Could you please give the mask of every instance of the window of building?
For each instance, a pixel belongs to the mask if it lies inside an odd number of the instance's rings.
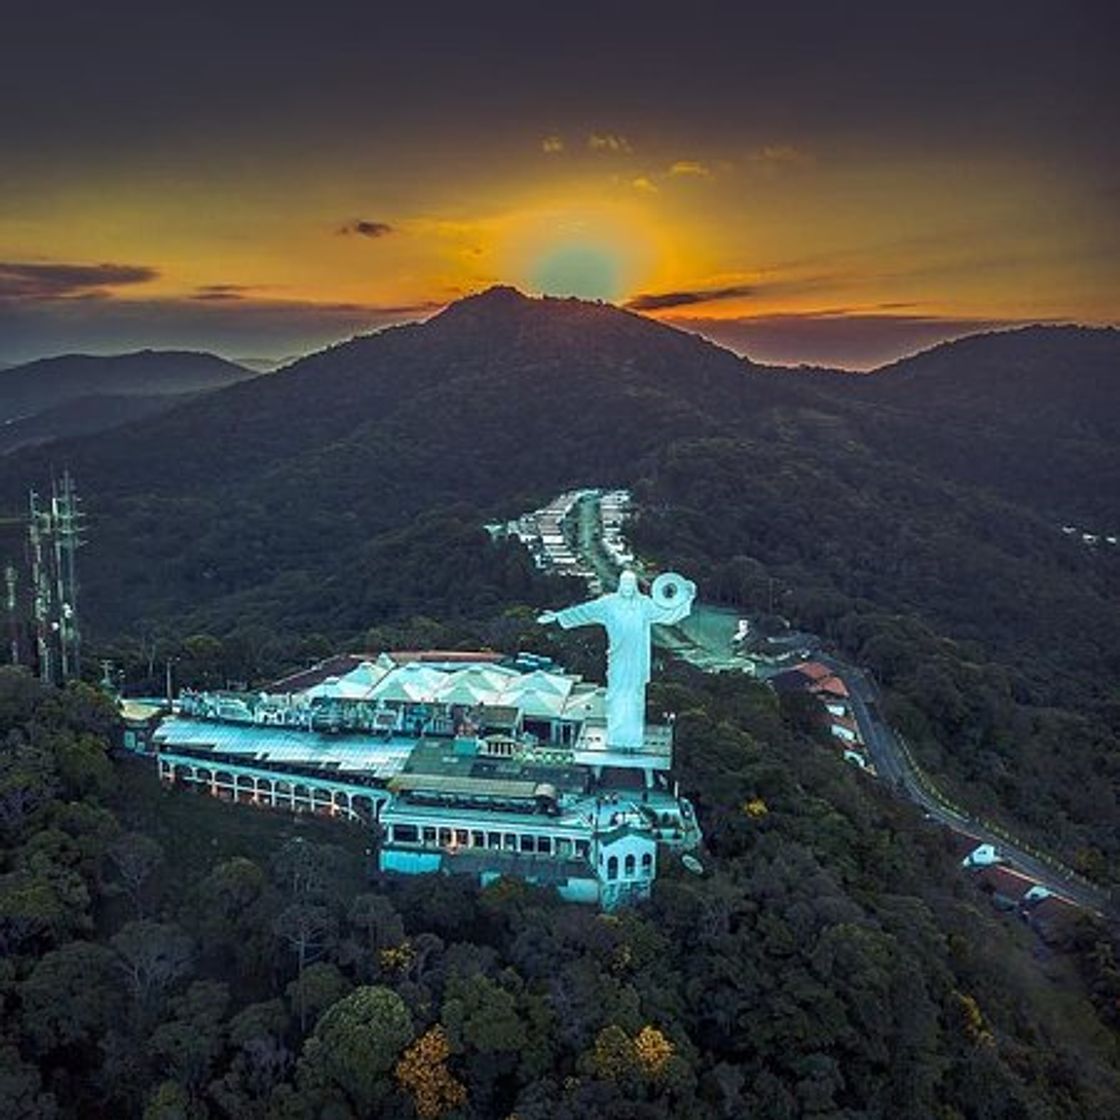
[[[510,833],[506,833],[504,836],[504,846],[506,850],[516,850],[517,846],[517,835]]]
[[[418,829],[415,825],[403,824],[396,824],[393,828],[393,840],[398,843],[417,843],[419,839]]]
[[[452,834],[449,828],[440,827],[438,832],[440,845],[445,847],[450,845],[452,840]]]
[[[485,846],[485,834],[481,831],[472,831],[471,836],[471,842],[472,846],[481,848]]]
[[[502,840],[500,832],[489,832],[487,839],[487,847],[491,849],[500,849]]]
[[[520,850],[527,853],[535,851],[535,838],[530,835],[522,835],[520,839]]]
[[[642,856],[641,863],[642,871],[644,877],[648,877],[652,874],[653,854],[648,852]]]
[[[538,837],[537,849],[540,854],[551,854],[552,848],[552,842],[550,837]]]
[[[636,860],[634,854],[628,854],[625,858],[624,869],[625,878],[633,878],[636,871]]]
[[[575,849],[577,857],[585,858],[589,855],[590,849],[589,841],[585,840],[575,840]]]
[[[431,826],[425,826],[423,829],[423,842],[427,845],[434,846],[437,841],[437,831],[435,827]]]
[[[455,832],[455,841],[458,846],[467,846],[469,842],[469,832],[465,829],[457,829]]]
[[[558,838],[555,846],[557,855],[563,857],[570,857],[572,853],[572,840],[565,838]]]
[[[611,856],[608,861],[607,866],[607,876],[608,880],[614,880],[618,878],[618,860],[616,856]]]

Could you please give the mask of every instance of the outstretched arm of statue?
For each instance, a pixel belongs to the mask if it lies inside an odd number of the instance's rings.
[[[539,615],[537,620],[539,624],[546,625],[555,622],[565,629],[595,623],[604,623],[607,612],[605,597],[587,603],[581,604],[555,611],[546,611]]]

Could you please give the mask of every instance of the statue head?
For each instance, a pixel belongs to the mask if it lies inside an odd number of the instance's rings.
[[[618,593],[621,597],[629,599],[638,595],[638,582],[635,573],[629,570],[624,570],[619,577],[618,588]]]

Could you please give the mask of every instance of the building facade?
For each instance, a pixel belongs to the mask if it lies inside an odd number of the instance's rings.
[[[605,690],[535,659],[503,664],[490,655],[412,653],[330,664],[258,693],[184,693],[148,739],[161,781],[241,803],[362,821],[376,832],[379,870],[387,874],[466,874],[484,883],[505,875],[555,888],[563,898],[612,908],[648,896],[660,859],[697,846],[701,836],[691,804],[672,787],[672,727],[651,725],[640,748],[621,751],[606,745]]]

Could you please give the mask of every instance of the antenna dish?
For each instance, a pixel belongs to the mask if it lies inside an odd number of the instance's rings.
[[[650,591],[650,596],[659,607],[668,607],[676,605],[682,598],[686,597],[689,589],[689,582],[677,573],[673,572],[659,574],[653,582]]]

